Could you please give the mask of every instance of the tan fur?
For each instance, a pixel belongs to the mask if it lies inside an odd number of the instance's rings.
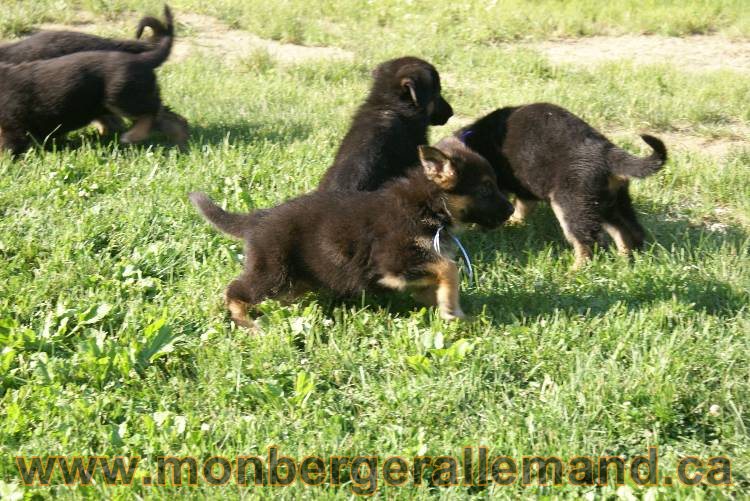
[[[162,131],[170,140],[181,148],[185,148],[189,134],[187,122],[184,117],[163,107],[156,118],[155,127]]]
[[[632,245],[627,235],[615,226],[608,223],[602,223],[603,229],[608,233],[615,243],[619,253],[626,256],[631,254],[632,250]]]
[[[105,136],[124,131],[124,123],[120,118],[114,115],[103,115],[92,122],[92,123],[100,135]]]
[[[618,192],[621,187],[629,185],[629,181],[626,177],[614,174],[610,174],[608,178],[608,190],[612,193]]]
[[[509,224],[520,224],[524,223],[526,219],[533,211],[537,205],[538,201],[519,199],[521,198],[516,198],[514,202],[514,212],[509,219]]]
[[[252,329],[253,325],[250,321],[247,314],[247,304],[239,300],[227,298],[227,308],[229,309],[232,320],[239,326],[246,327]]]
[[[419,237],[415,238],[414,243],[415,241],[416,246],[424,250],[432,251],[433,247],[433,241],[431,238],[423,237]]]
[[[455,217],[459,217],[464,212],[471,201],[470,197],[466,196],[452,195],[448,195],[446,198],[446,206],[449,212]]]
[[[144,116],[136,118],[134,123],[130,130],[121,137],[121,142],[125,144],[130,144],[139,142],[145,140],[149,135],[153,127],[154,119],[152,116]]]
[[[440,313],[441,318],[448,320],[452,320],[465,318],[459,302],[459,273],[455,262],[444,259],[442,259],[427,267],[435,275],[437,280],[436,295],[436,300]]]
[[[455,187],[457,182],[457,177],[455,169],[448,162],[442,171],[438,171],[431,169],[425,169],[426,176],[444,190],[449,190]]]
[[[407,287],[407,280],[403,277],[390,274],[387,274],[377,281],[379,284],[387,288],[402,291]]]
[[[556,202],[553,194],[550,198],[550,205],[563,231],[566,240],[573,246],[575,255],[575,261],[572,268],[575,270],[579,269],[585,265],[592,257],[592,253],[591,249],[576,238],[569,229],[565,214],[562,208]]]

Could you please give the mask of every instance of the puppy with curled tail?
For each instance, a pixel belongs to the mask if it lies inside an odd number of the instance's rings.
[[[522,223],[540,200],[549,202],[568,242],[573,246],[575,254],[574,269],[580,268],[591,258],[593,246],[605,232],[612,238],[621,254],[626,255],[643,246],[645,231],[639,222],[629,194],[630,179],[647,177],[661,170],[667,159],[667,149],[661,139],[645,134],[640,137],[654,150],[648,157],[637,157],[618,147],[583,120],[569,111],[550,103],[534,103],[527,105],[498,109],[455,133],[467,146],[487,158],[495,170],[500,190],[516,194],[515,209],[511,222]]]
[[[97,51],[110,52],[123,52],[134,54],[154,51],[164,37],[174,37],[174,23],[169,6],[164,6],[164,22],[152,16],[144,16],[139,22],[136,29],[136,40],[111,39],[90,34],[71,31],[40,31],[17,42],[0,45],[0,63],[13,64],[54,59],[77,53]],[[155,120],[154,128],[162,131],[179,144],[185,143],[187,136],[187,121],[182,117],[165,106]],[[125,131],[125,122],[116,114],[106,112],[93,121],[100,134],[104,135]],[[152,36],[145,40],[140,40],[146,28],[151,28]]]
[[[169,56],[173,43],[173,20],[169,8],[165,7],[168,31],[151,50],[135,54],[116,51],[91,51],[75,53],[53,59],[34,61],[13,65],[0,63],[0,148],[17,155],[28,147],[30,138],[42,142],[51,137],[59,137],[70,131],[77,129],[106,114],[112,114],[133,120],[133,127],[121,137],[121,142],[128,144],[140,141],[148,137],[154,124],[164,113],[155,71]],[[184,140],[183,136],[174,133],[173,141],[180,142]]]

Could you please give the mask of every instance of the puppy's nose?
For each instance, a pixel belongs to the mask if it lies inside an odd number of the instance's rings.
[[[453,116],[453,109],[451,105],[441,96],[440,100],[441,100],[443,107],[444,112],[443,112],[446,121],[451,117]]]
[[[444,125],[449,119],[453,114],[453,110],[449,103],[440,95],[436,104],[435,109],[431,117],[431,125]]]

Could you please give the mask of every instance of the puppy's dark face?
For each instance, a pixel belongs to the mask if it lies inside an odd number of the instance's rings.
[[[452,106],[441,96],[441,88],[440,77],[437,71],[430,63],[415,57],[404,57],[385,62],[378,66],[373,73],[374,81],[373,89],[381,93],[386,93],[398,100],[409,103],[428,117],[430,125],[444,125],[453,114]]]
[[[419,146],[419,156],[427,177],[434,182],[446,192],[448,209],[457,221],[465,224],[474,223],[486,229],[495,228],[502,224],[513,214],[514,208],[510,202],[498,189],[496,176],[490,164],[481,156],[472,151],[455,138],[449,137],[438,143],[435,148]]]

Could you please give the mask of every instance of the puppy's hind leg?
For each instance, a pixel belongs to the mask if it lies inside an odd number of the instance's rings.
[[[592,257],[592,247],[601,228],[600,219],[595,209],[585,202],[579,199],[571,199],[558,197],[553,193],[550,197],[550,204],[568,242],[574,247],[575,261],[572,269],[577,270],[584,266]]]
[[[142,81],[136,79],[132,83],[132,88],[127,92],[121,90],[108,101],[107,108],[112,114],[132,119],[133,123],[132,127],[120,137],[120,142],[124,144],[132,144],[145,140],[150,134],[155,124],[157,116],[162,106],[155,80],[146,79]]]
[[[251,277],[244,273],[242,276],[230,283],[226,290],[225,295],[226,304],[232,320],[236,325],[253,330],[254,326],[248,315],[248,308],[255,304],[253,287],[250,281]]]
[[[255,326],[248,316],[248,308],[260,303],[265,299],[282,295],[287,290],[284,286],[286,274],[283,269],[276,273],[269,273],[269,268],[253,262],[240,277],[229,284],[225,293],[226,303],[232,319],[236,324],[254,330]],[[246,259],[255,260],[249,251]]]
[[[645,231],[639,222],[635,211],[633,207],[631,198],[629,194],[628,186],[627,185],[620,188],[616,195],[616,201],[615,208],[616,212],[623,224],[630,240],[631,249],[641,249],[643,245],[645,237]]]
[[[185,149],[187,145],[187,141],[189,134],[188,124],[186,119],[180,115],[171,111],[168,107],[164,106],[160,111],[156,119],[155,127],[160,130],[175,144],[181,149]]]
[[[152,129],[155,120],[153,115],[145,115],[136,118],[132,127],[120,138],[120,142],[124,144],[133,144],[145,140],[149,135]]]

